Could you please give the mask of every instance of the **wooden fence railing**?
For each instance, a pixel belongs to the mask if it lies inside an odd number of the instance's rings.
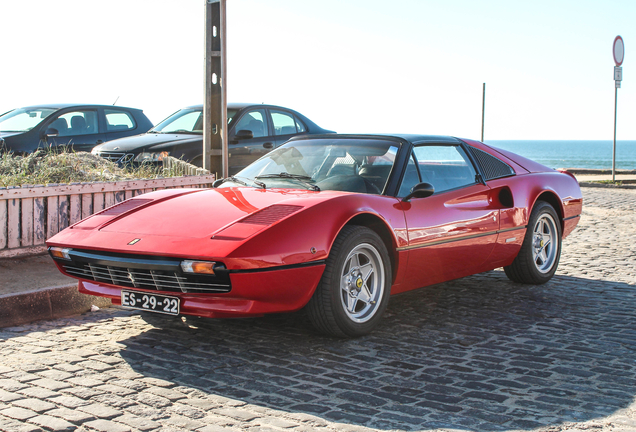
[[[45,251],[45,240],[70,225],[94,213],[131,197],[155,190],[175,188],[192,187],[197,188],[210,187],[214,180],[214,174],[160,179],[134,180],[102,183],[71,184],[0,188],[0,258],[15,257],[36,254]]]
[[[180,159],[169,156],[163,158],[163,168],[170,170],[173,174],[185,176],[188,175],[209,175],[210,171],[204,169],[191,164]]]

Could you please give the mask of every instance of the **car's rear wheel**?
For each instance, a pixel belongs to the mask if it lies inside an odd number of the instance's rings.
[[[518,255],[510,266],[504,267],[505,272],[509,279],[516,282],[531,284],[542,284],[548,282],[557,270],[561,251],[561,227],[555,209],[548,203],[540,200],[533,208],[524,240]]]
[[[325,271],[317,289],[307,306],[307,311],[310,319],[316,328],[325,333],[339,337],[355,337],[367,334],[375,328],[388,304],[391,281],[391,267],[387,249],[379,236],[369,228],[358,226],[346,226],[337,237],[327,261]]]

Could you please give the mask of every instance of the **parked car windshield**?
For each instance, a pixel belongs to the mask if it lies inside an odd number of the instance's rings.
[[[268,188],[295,188],[319,190],[333,190],[364,193],[381,194],[384,190],[398,150],[398,144],[391,141],[360,138],[362,139],[316,139],[292,141],[267,154],[235,175],[233,179],[224,182],[221,187],[238,186],[247,183],[262,182]]]
[[[180,133],[203,134],[203,115],[201,109],[181,109],[158,124],[148,132],[155,133]]]
[[[202,109],[186,108],[176,112],[158,124],[148,132],[153,133],[165,133],[163,134],[174,133],[203,134],[203,113]],[[228,123],[231,121],[237,110],[227,109]]]
[[[57,110],[56,109],[50,108],[19,108],[11,111],[1,116],[0,117],[0,132],[25,132],[32,129]]]

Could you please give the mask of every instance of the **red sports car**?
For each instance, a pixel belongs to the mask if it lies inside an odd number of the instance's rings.
[[[295,311],[304,307],[318,330],[340,337],[361,336],[371,331],[379,322],[391,295],[501,267],[514,282],[537,284],[548,282],[558,267],[562,240],[576,227],[582,210],[582,194],[573,175],[556,171],[522,157],[475,141],[439,136],[397,135],[323,135],[295,138],[250,165],[235,176],[217,181],[213,189],[178,189],[153,192],[126,200],[67,228],[47,241],[50,253],[62,273],[79,279],[79,292],[111,298],[116,305],[168,314],[181,314],[208,317],[242,317]]]

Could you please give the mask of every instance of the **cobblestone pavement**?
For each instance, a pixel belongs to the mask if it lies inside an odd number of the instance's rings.
[[[239,320],[178,319],[111,308],[77,317],[0,330],[0,430],[160,431],[289,430],[414,430],[445,429],[491,431],[516,430],[636,430],[636,190],[584,188],[585,210],[579,229],[565,241],[559,274],[543,287],[511,284],[499,270],[393,297],[381,326],[373,335],[353,340],[334,340],[315,333],[301,314]]]

